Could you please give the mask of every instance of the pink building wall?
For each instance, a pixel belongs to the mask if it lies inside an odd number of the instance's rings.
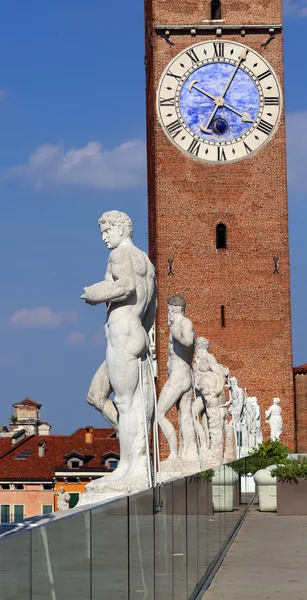
[[[55,497],[52,490],[42,490],[40,484],[35,485],[25,484],[25,490],[0,490],[0,505],[10,505],[11,520],[14,520],[14,505],[24,505],[24,518],[41,515],[43,510],[42,505],[52,505],[54,511],[55,503]]]

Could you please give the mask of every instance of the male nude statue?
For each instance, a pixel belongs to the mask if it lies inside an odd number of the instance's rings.
[[[176,295],[168,299],[168,324],[170,331],[168,350],[168,360],[167,365],[169,377],[161,392],[158,403],[158,422],[169,445],[170,453],[167,461],[175,464],[178,460],[177,440],[175,428],[166,417],[167,412],[176,404],[179,411],[180,439],[180,458],[185,461],[197,460],[198,456],[191,412],[192,388],[191,367],[194,351],[194,331],[192,323],[185,315],[186,302],[182,296]]]
[[[193,409],[196,416],[206,411],[208,433],[206,430],[206,419],[204,422],[204,431],[205,435],[203,436],[198,424],[197,426],[201,440],[203,439],[211,453],[215,455],[218,460],[222,460],[224,451],[224,444],[225,430],[227,422],[227,414],[225,406],[225,394],[224,390],[228,373],[228,369],[217,362],[215,358],[209,351],[210,342],[206,338],[198,337],[196,343],[196,355],[193,367],[195,382],[195,388],[200,392],[197,396],[193,404]],[[208,435],[209,440],[206,439]]]
[[[145,430],[139,386],[140,367],[144,374],[149,341],[148,333],[153,324],[156,310],[156,285],[154,268],[145,253],[133,245],[132,238],[133,231],[131,219],[124,213],[117,211],[111,211],[103,214],[98,222],[103,241],[111,252],[104,281],[85,288],[81,298],[91,305],[107,303],[107,315],[105,330],[107,343],[106,360],[98,370],[92,381],[88,395],[88,402],[98,409],[109,422],[118,432],[120,447],[120,461],[117,469],[108,478],[114,480],[125,477],[131,466],[137,467],[138,460],[145,455]],[[146,411],[148,426],[152,415],[152,404],[147,400]],[[142,381],[147,392],[150,387],[150,382]],[[114,401],[108,398],[114,390]]]

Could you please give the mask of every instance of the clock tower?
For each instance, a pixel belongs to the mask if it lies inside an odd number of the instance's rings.
[[[165,381],[168,343],[167,298],[174,294],[183,294],[187,303],[187,315],[193,322],[196,334],[210,339],[212,352],[220,363],[227,365],[249,396],[256,396],[261,407],[263,430],[267,439],[269,431],[264,422],[264,410],[269,407],[274,397],[280,397],[284,422],[283,443],[295,448],[295,434],[291,331],[285,129],[283,91],[282,0],[212,0],[145,0],[146,40],[148,177],[149,203],[149,255],[156,267],[158,286],[158,307],[156,326],[159,389]]]

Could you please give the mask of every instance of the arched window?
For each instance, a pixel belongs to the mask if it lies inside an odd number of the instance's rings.
[[[227,246],[227,229],[225,224],[219,223],[216,227],[216,248],[219,249],[225,249]]]
[[[222,17],[221,12],[221,1],[219,0],[212,0],[211,3],[211,20],[221,20]]]

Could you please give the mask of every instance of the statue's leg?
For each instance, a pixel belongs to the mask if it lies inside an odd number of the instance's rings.
[[[198,416],[204,412],[204,400],[202,396],[198,395],[192,405],[193,411],[193,415],[195,418],[195,425],[200,441],[201,446],[203,450],[207,450],[209,446],[208,434],[206,436],[206,432],[202,425],[199,421]],[[207,418],[204,414],[203,420],[205,417],[205,423],[207,422]]]
[[[106,361],[104,361],[95,374],[92,380],[87,397],[87,402],[101,413],[102,415],[117,432],[118,429],[118,414],[115,406],[113,402],[109,397],[113,390],[109,379]]]
[[[199,456],[195,430],[195,426],[191,408],[192,408],[192,386],[190,390],[183,395],[179,403],[179,411],[178,416],[180,432],[180,446],[179,455],[181,459],[187,462],[194,462],[198,460]]]
[[[145,445],[145,428],[140,428],[139,424],[142,419],[141,407],[139,403],[134,400],[139,381],[139,367],[138,358],[129,354],[123,352],[123,349],[113,348],[115,360],[112,370],[112,384],[114,391],[114,403],[118,411],[118,434],[120,446],[120,461],[114,477],[118,478],[124,476],[131,465],[131,457],[133,454],[136,459],[136,446],[141,452]],[[108,359],[111,353],[109,351]]]
[[[177,460],[177,438],[175,429],[171,423],[166,417],[167,412],[172,408],[181,397],[182,393],[174,388],[169,378],[163,387],[159,398],[158,405],[158,422],[165,437],[169,445],[170,450],[169,459],[172,460]]]

